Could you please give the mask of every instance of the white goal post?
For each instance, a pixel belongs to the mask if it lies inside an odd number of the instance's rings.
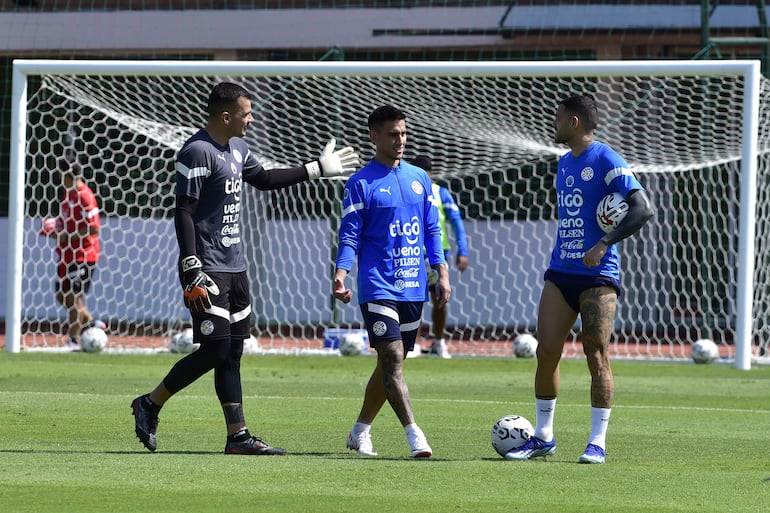
[[[257,98],[250,142],[267,167],[315,158],[329,135],[356,147],[365,160],[371,158],[366,133],[366,115],[381,103],[393,103],[407,111],[409,135],[407,158],[426,152],[439,162],[437,179],[458,195],[473,250],[471,269],[457,279],[449,317],[450,337],[496,340],[534,328],[537,294],[555,228],[550,169],[566,148],[553,143],[551,124],[557,101],[570,93],[587,92],[596,96],[602,122],[597,137],[617,148],[649,189],[660,213],[639,238],[622,242],[624,289],[616,341],[628,357],[688,358],[686,348],[698,334],[716,338],[739,369],[750,369],[755,350],[770,329],[770,308],[761,297],[770,280],[761,268],[770,251],[757,243],[770,238],[770,227],[760,217],[770,205],[769,192],[758,189],[758,175],[767,179],[767,133],[760,153],[760,112],[767,126],[768,90],[757,61],[385,62],[310,62],[14,60],[13,73],[6,307],[6,351],[19,352],[25,335],[49,345],[52,328],[64,315],[53,302],[50,249],[35,241],[34,226],[57,203],[41,177],[64,149],[83,152],[94,172],[86,180],[98,184],[111,205],[101,213],[107,217],[115,263],[109,273],[134,272],[140,259],[158,265],[142,271],[145,282],[165,274],[149,299],[124,294],[125,284],[104,281],[102,287],[121,294],[93,299],[117,332],[129,337],[156,329],[167,334],[184,322],[175,277],[175,241],[169,243],[170,182],[167,164],[182,141],[204,123],[205,96],[212,82],[224,78],[244,82]],[[334,206],[340,191],[336,184],[292,193],[248,197],[243,201],[253,214],[243,225],[260,218],[258,233],[249,244],[255,288],[280,288],[305,297],[288,303],[268,295],[255,298],[260,336],[278,340],[316,338],[318,327],[355,326],[359,314],[354,308],[340,310],[329,298],[329,272],[333,251]],[[292,268],[271,257],[284,251],[304,261],[320,260],[320,267]],[[673,351],[642,351],[646,346],[673,346]],[[149,229],[161,244],[141,232]],[[319,243],[307,242],[318,231]]]

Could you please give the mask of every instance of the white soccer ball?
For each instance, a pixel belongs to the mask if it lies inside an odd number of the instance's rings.
[[[339,338],[338,348],[341,355],[346,356],[356,356],[361,355],[365,347],[365,341],[362,335],[358,333],[350,332],[342,334]]]
[[[493,447],[500,456],[504,456],[506,453],[519,448],[525,444],[534,435],[534,430],[530,422],[524,417],[517,415],[507,415],[496,421],[491,430],[491,442]]]
[[[719,357],[719,349],[715,342],[709,339],[699,339],[694,342],[691,347],[691,359],[697,364],[704,364],[712,362]]]
[[[169,350],[173,353],[190,353],[198,349],[199,345],[198,343],[194,343],[193,338],[193,332],[192,328],[187,328],[182,331],[173,335],[169,341]]]
[[[527,333],[523,333],[516,336],[513,342],[513,353],[518,358],[531,358],[535,357],[538,343],[535,337],[531,334]]]
[[[605,233],[611,232],[624,218],[628,212],[629,206],[621,194],[613,192],[602,199],[597,206],[596,213],[596,219],[599,226]]]
[[[244,346],[243,353],[248,355],[260,353],[261,349],[258,339],[254,335],[250,335],[247,339],[244,340]]]
[[[108,342],[108,338],[107,335],[103,329],[96,327],[90,327],[82,332],[80,340],[80,345],[83,352],[93,353],[100,352],[105,348]]]

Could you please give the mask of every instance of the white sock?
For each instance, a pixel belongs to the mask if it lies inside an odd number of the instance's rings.
[[[366,433],[370,431],[371,426],[372,425],[359,422],[356,422],[353,427],[352,429],[352,433],[356,435],[363,433]]]
[[[534,436],[546,442],[552,441],[554,437],[553,432],[553,425],[555,409],[556,399],[536,399],[536,426]]]
[[[404,427],[404,430],[406,435],[407,441],[413,451],[414,450],[419,448],[423,448],[427,444],[427,440],[422,430],[415,422]]]
[[[416,423],[412,423],[404,427],[405,434],[410,442],[416,438],[420,437],[424,437],[424,433],[422,431]]]
[[[611,408],[601,408],[591,407],[591,413],[592,421],[591,434],[588,443],[596,445],[604,449],[606,442],[606,434],[611,412]]]

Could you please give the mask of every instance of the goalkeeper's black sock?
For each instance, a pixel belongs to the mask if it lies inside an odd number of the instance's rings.
[[[227,436],[227,441],[238,442],[244,441],[252,437],[247,428],[243,429],[238,431],[237,432]]]
[[[161,406],[158,405],[153,402],[150,398],[149,394],[148,394],[144,396],[143,400],[145,404],[145,406],[157,415],[161,409]]]

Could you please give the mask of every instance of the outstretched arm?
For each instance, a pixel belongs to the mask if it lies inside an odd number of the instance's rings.
[[[336,144],[336,139],[332,138],[327,144],[318,160],[311,161],[301,166],[290,168],[280,168],[267,170],[262,169],[254,174],[247,174],[245,180],[251,185],[260,190],[273,190],[283,188],[309,180],[349,175],[356,171],[359,164],[359,158],[357,152],[350,146],[334,151]],[[253,166],[261,168],[255,161]]]

